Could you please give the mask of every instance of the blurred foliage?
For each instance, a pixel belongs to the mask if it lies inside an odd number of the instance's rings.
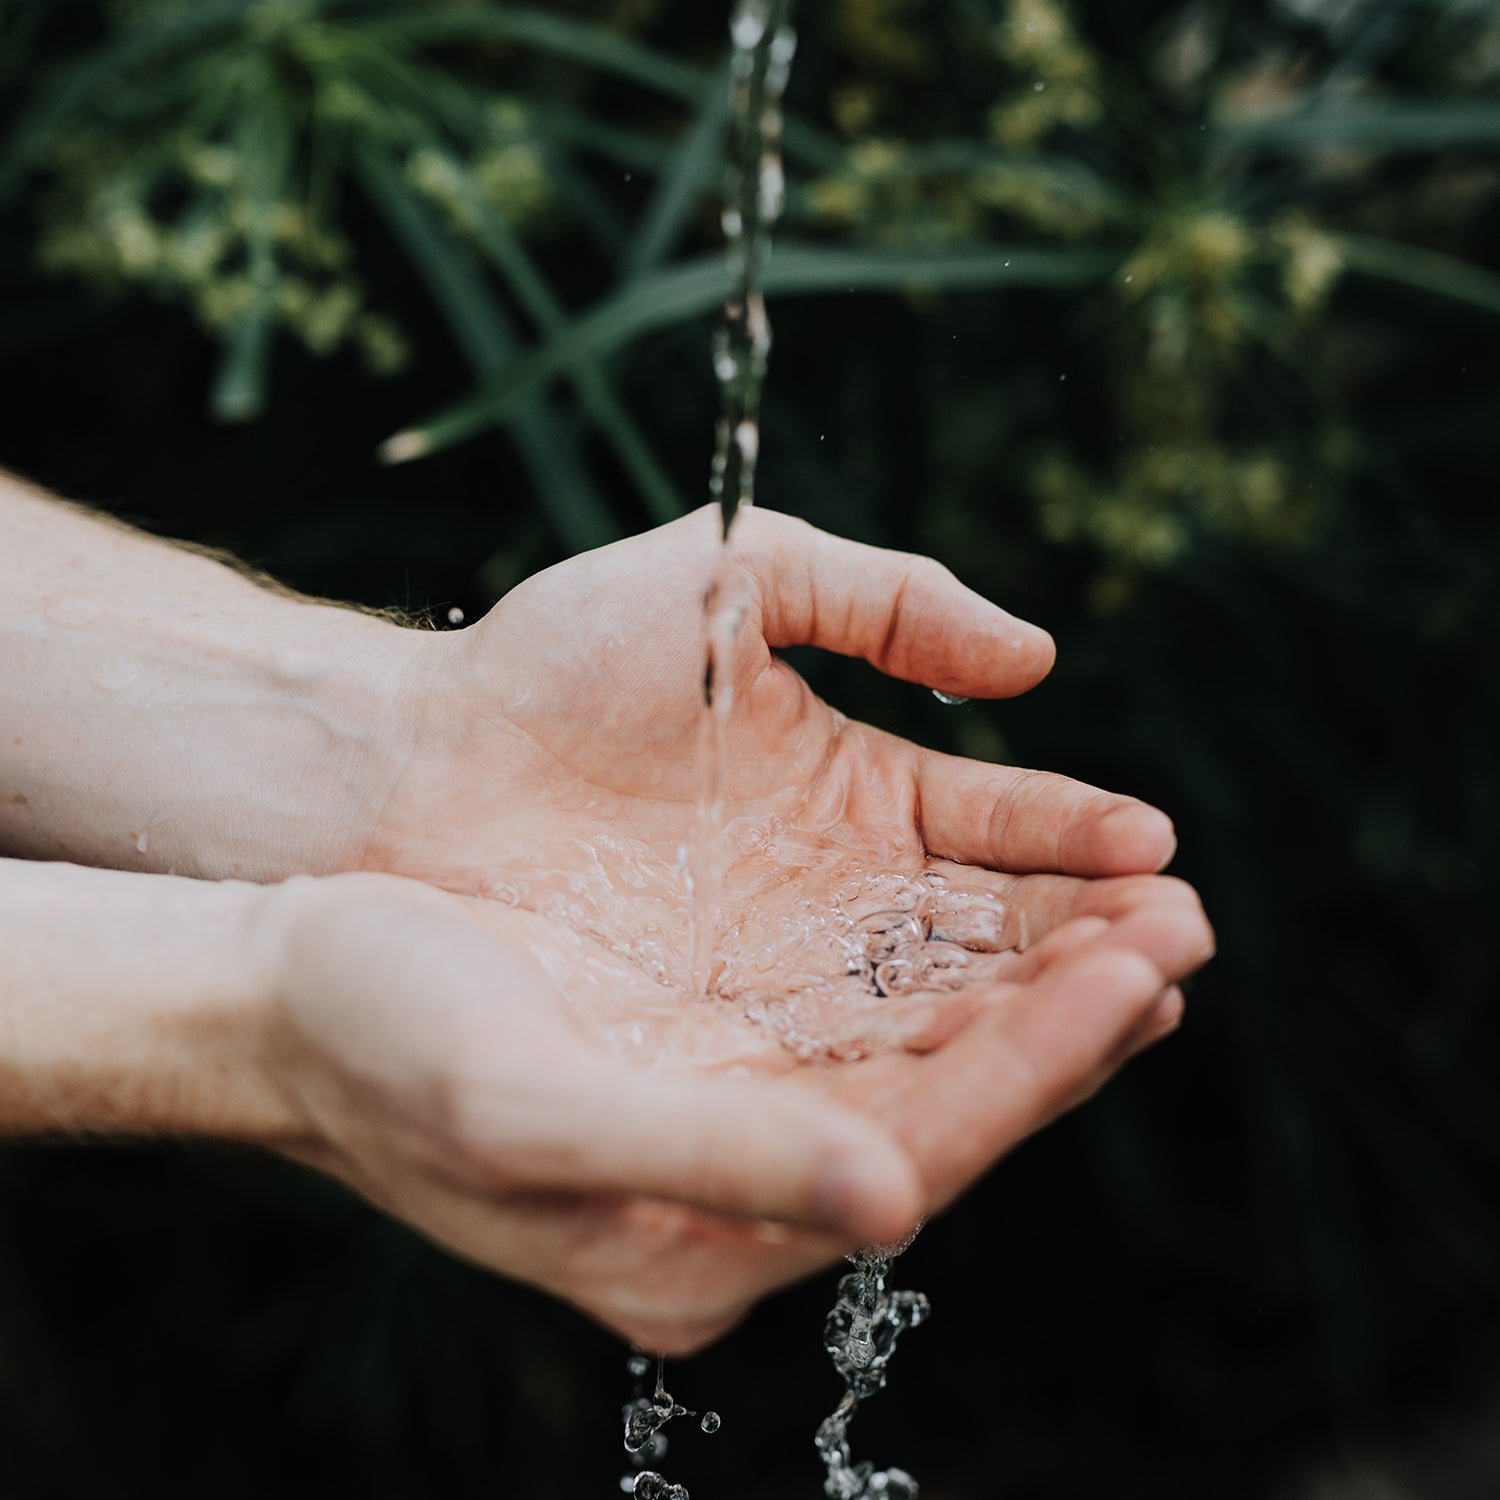
[[[848,663],[799,662],[841,707],[947,749],[1062,769],[1168,805],[1222,939],[1184,1034],[1002,1170],[902,1262],[936,1304],[863,1445],[920,1473],[930,1496],[1386,1495],[1381,1443],[1399,1438],[1401,1484],[1435,1500],[1494,1492],[1493,1462],[1467,1490],[1423,1464],[1433,1419],[1491,1429],[1500,1287],[1500,1058],[1490,886],[1500,829],[1494,483],[1500,391],[1500,4],[1475,0],[834,0],[804,7],[790,99],[788,215],[768,274],[777,340],[766,407],[765,499],[851,535],[930,552],[1060,637],[1059,672],[1032,700],[950,711]],[[483,607],[537,565],[676,513],[704,493],[714,396],[707,326],[726,283],[716,221],[724,132],[724,9],[680,0],[564,0],[542,9],[459,0],[0,0],[0,461],[173,533],[241,550],[304,588],[384,604]],[[314,1183],[232,1159],[12,1154],[0,1179],[0,1496],[240,1490],[573,1494],[609,1487],[617,1367],[610,1344],[543,1302],[459,1268]],[[673,1457],[702,1494],[812,1493],[811,1431],[830,1392],[815,1338],[826,1286],[782,1299],[682,1378],[726,1415],[721,1436]]]

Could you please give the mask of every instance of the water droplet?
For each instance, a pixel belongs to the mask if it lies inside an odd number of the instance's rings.
[[[1059,381],[1064,383],[1067,379],[1066,373],[1064,373],[1059,375]]]
[[[644,1378],[650,1371],[652,1367],[652,1361],[649,1356],[642,1353],[636,1353],[631,1355],[627,1362],[627,1371],[633,1378]]]
[[[1132,274],[1126,274],[1124,277],[1124,281],[1127,285],[1132,283],[1134,278]]]
[[[447,620],[450,626],[457,627],[463,625],[465,621],[465,614],[462,608],[457,606],[451,606],[447,612]]]
[[[626,183],[630,183],[633,179],[632,174],[627,172],[623,174],[623,179]]]
[[[149,830],[142,830],[135,838],[135,847],[138,852],[143,854],[147,852],[149,841]]]
[[[700,1422],[700,1429],[707,1434],[713,1434],[718,1432],[722,1424],[722,1420],[719,1413],[710,1410],[704,1413]]]
[[[1044,81],[1038,80],[1033,84],[1034,91],[1039,93],[1045,90],[1046,85]]]
[[[947,706],[959,706],[967,703],[971,700],[965,696],[949,694],[939,690],[933,689],[933,696],[941,703]]]

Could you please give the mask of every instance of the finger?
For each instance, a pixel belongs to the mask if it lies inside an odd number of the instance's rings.
[[[1111,924],[1109,931],[1095,941],[1096,948],[1123,949],[1133,951],[1148,959],[1165,980],[1174,982],[1185,978],[1209,961],[1216,953],[1213,932],[1200,906],[1167,902],[1147,905]]]
[[[966,587],[934,559],[878,548],[836,537],[791,517],[758,507],[741,515],[734,551],[757,585],[765,640],[773,648],[807,644],[867,660],[887,674],[956,695],[971,697],[1007,697],[1030,689],[1050,671],[1056,650],[1048,632],[1014,617]]]
[[[634,1073],[624,1066],[569,1060],[564,1076],[543,1076],[529,1090],[508,1077],[504,1088],[476,1089],[464,1104],[460,1131],[468,1161],[495,1186],[584,1194],[631,1194],[659,1198],[720,1213],[803,1225],[872,1242],[903,1232],[921,1213],[922,1188],[913,1164],[883,1129],[862,1115],[814,1098],[781,1081]]]
[[[930,1070],[892,1123],[898,1138],[922,1171],[939,1207],[1019,1142],[1092,1093],[1111,1072],[1121,1045],[1148,1016],[1163,988],[1163,977],[1148,958],[1130,949],[1091,949],[1051,970],[1034,983],[1014,989],[1008,1002],[999,1004],[923,1063]]]
[[[1001,976],[1007,984],[1030,982],[1046,971],[1095,943],[1110,931],[1111,923],[1105,918],[1097,916],[1081,916],[1061,923],[1023,950],[1012,950],[1013,962],[1008,965]]]
[[[1086,877],[1157,872],[1169,862],[1176,848],[1175,830],[1166,814],[1137,799],[1118,795],[1051,773],[989,765],[922,749],[916,759],[918,810],[923,841],[931,854],[958,862],[1015,872],[1053,871]]]
[[[947,1005],[935,1005],[927,1023],[903,1044],[908,1051],[932,1051],[948,1042],[983,1009],[1003,1008],[1012,998],[1018,985],[1034,984],[1047,973],[1073,961],[1082,953],[1127,950],[1142,954],[1165,978],[1182,979],[1208,961],[1214,954],[1213,933],[1194,898],[1192,905],[1170,898],[1154,906],[1137,906],[1115,921],[1094,914],[1076,917],[1055,928],[1041,941],[1016,956],[1016,963],[1005,971],[1002,983],[956,995]],[[1181,989],[1174,983],[1165,987],[1140,1024],[1121,1041],[1118,1059],[1120,1063],[1164,1037],[1180,1023],[1184,1004]]]
[[[1213,955],[1213,932],[1196,891],[1185,882],[1170,876],[1137,876],[1091,879],[1051,875],[1028,875],[1015,880],[1004,897],[1024,918],[1027,933],[1050,933],[1063,925],[1091,917],[1106,922],[1113,941],[1122,930],[1121,923],[1141,923],[1122,929],[1132,936],[1127,945],[1135,946],[1158,963],[1169,978],[1182,977],[1182,963],[1195,967]]]
[[[1179,1028],[1185,1013],[1185,997],[1180,986],[1172,985],[1163,991],[1143,1021],[1129,1037],[1120,1060],[1121,1065],[1160,1042]]]
[[[690,1355],[729,1331],[761,1296],[838,1259],[860,1242],[767,1223],[723,1218],[658,1200],[548,1193],[509,1194],[499,1203],[471,1191],[427,1180],[402,1182],[394,1189],[356,1180],[351,1184],[372,1200],[475,1264],[526,1281],[568,1301],[637,1346],[673,1356]]]

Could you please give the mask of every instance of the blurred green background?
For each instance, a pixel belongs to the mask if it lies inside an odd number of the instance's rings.
[[[959,752],[1065,771],[1166,805],[1221,938],[1183,1032],[1077,1115],[1021,1150],[921,1239],[897,1270],[935,1303],[855,1429],[857,1454],[911,1468],[929,1500],[1198,1496],[1279,1500],[1489,1500],[1500,1491],[1500,1082],[1492,876],[1497,867],[1496,476],[1500,454],[1500,5],[1491,0],[802,0],[787,140],[791,194],[770,277],[776,342],[766,406],[762,499],[849,535],[927,552],[1059,637],[1058,672],[1026,701],[953,709],[847,662],[801,662],[834,703],[886,727]],[[363,0],[0,0],[0,463],[165,533],[230,548],[302,589],[415,610],[480,612],[534,568],[700,503],[715,404],[708,333],[724,280],[718,237],[727,0],[560,0],[544,6]],[[309,1495],[578,1497],[615,1493],[624,1350],[559,1306],[458,1265],[331,1187],[255,1157],[191,1145],[157,1150],[12,1149],[0,1154],[0,1497]],[[817,1340],[833,1277],[772,1301],[728,1342],[673,1374],[680,1398],[724,1413],[720,1435],[675,1437],[666,1468],[701,1500],[818,1494],[811,1432],[839,1389]]]

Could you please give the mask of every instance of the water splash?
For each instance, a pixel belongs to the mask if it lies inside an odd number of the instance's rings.
[[[825,1324],[823,1344],[844,1384],[844,1394],[834,1412],[821,1424],[814,1440],[826,1471],[824,1494],[834,1500],[917,1500],[919,1489],[915,1479],[899,1468],[876,1470],[870,1461],[853,1462],[849,1441],[849,1426],[860,1404],[885,1386],[886,1370],[901,1334],[925,1321],[930,1311],[927,1298],[919,1292],[887,1290],[887,1282],[893,1261],[904,1245],[870,1247],[849,1258],[855,1269],[840,1279],[836,1303]]]
[[[623,1438],[625,1453],[638,1472],[623,1474],[620,1480],[620,1491],[636,1496],[638,1500],[690,1500],[689,1492],[684,1486],[670,1482],[657,1470],[644,1467],[665,1455],[668,1443],[663,1429],[674,1419],[699,1415],[676,1402],[666,1389],[664,1357],[659,1354],[655,1360],[655,1382],[652,1394],[648,1398],[644,1393],[644,1379],[651,1369],[652,1361],[645,1355],[635,1351],[627,1362],[627,1371],[633,1383],[633,1397],[622,1409],[624,1428]],[[703,1432],[712,1433],[718,1430],[721,1420],[716,1412],[705,1412],[699,1424]]]

